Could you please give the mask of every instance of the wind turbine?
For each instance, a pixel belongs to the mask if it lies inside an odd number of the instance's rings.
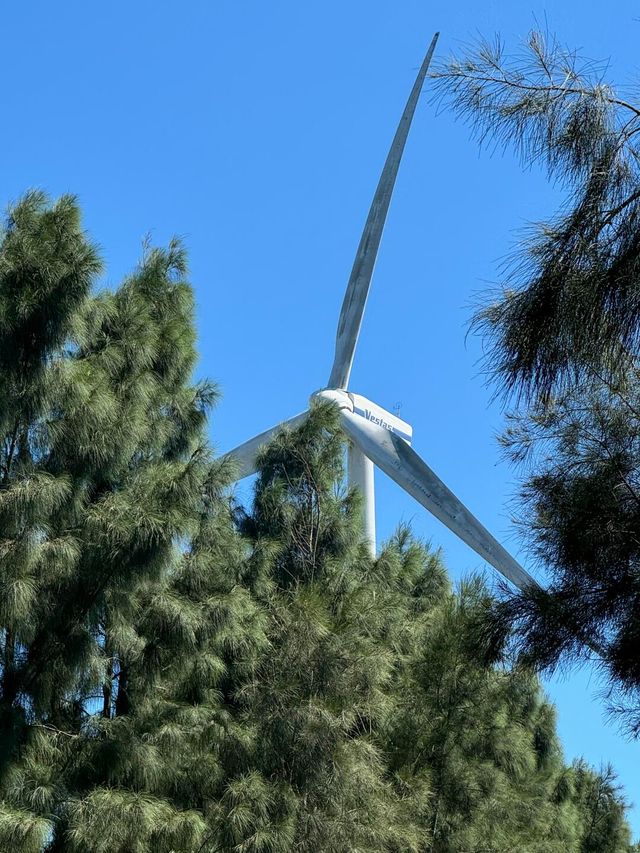
[[[351,370],[380,242],[398,170],[415,110],[438,38],[437,32],[432,40],[413,87],[398,126],[375,193],[358,248],[344,298],[337,330],[334,361],[326,388],[313,393],[310,399],[332,400],[339,408],[341,425],[348,438],[348,483],[361,489],[363,497],[364,533],[372,555],[376,554],[374,481],[374,465],[378,467],[519,589],[538,584],[530,576],[448,488],[411,447],[412,429],[410,425],[364,397],[348,390]],[[225,458],[234,458],[238,480],[255,473],[257,452],[282,428],[295,428],[308,416],[308,410],[258,435],[226,454]]]

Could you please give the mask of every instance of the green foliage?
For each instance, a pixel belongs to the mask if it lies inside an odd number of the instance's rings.
[[[513,396],[520,405],[510,417],[503,443],[514,462],[524,465],[521,502],[524,527],[551,580],[549,591],[532,590],[522,595],[508,595],[488,619],[489,644],[500,644],[516,625],[515,646],[523,662],[549,668],[599,652],[613,711],[622,711],[632,734],[640,733],[640,595],[637,548],[639,471],[638,370],[640,323],[638,276],[640,268],[640,183],[638,137],[640,114],[635,91],[623,100],[605,80],[605,72],[543,34],[533,32],[521,52],[509,56],[500,43],[482,43],[461,58],[449,61],[438,73],[441,94],[473,127],[480,137],[515,147],[525,166],[540,162],[566,190],[565,204],[551,221],[541,224],[518,249],[503,287],[478,312],[473,323],[485,336],[488,367],[499,395]]]
[[[637,140],[640,127],[640,107],[631,100],[621,98],[605,79],[605,71],[541,32],[532,32],[522,50],[508,55],[500,41],[483,41],[465,55],[442,65],[437,74],[441,97],[471,124],[480,140],[514,147],[524,165],[541,164],[567,191],[567,201],[555,217],[533,229],[514,257],[503,287],[477,315],[475,324],[486,336],[489,369],[498,381],[498,393],[516,392],[529,399],[540,393],[546,395],[582,378],[589,365],[608,369],[637,347],[640,328],[639,271],[640,161]]]
[[[201,816],[194,812],[177,813],[167,803],[139,793],[96,788],[84,800],[74,802],[69,810],[69,830],[66,837],[67,849],[76,853],[141,853],[151,850],[161,853],[174,853],[198,849],[204,836],[205,824]]]
[[[453,593],[440,559],[401,528],[373,561],[362,538],[360,495],[343,489],[343,442],[334,408],[320,404],[296,432],[282,431],[263,452],[251,507],[237,507],[226,492],[227,466],[213,460],[204,432],[216,389],[190,381],[195,359],[192,296],[180,245],[147,251],[138,269],[115,291],[90,292],[100,264],[80,228],[78,210],[71,199],[53,206],[35,194],[16,206],[0,249],[0,310],[28,318],[3,327],[0,380],[7,387],[0,445],[0,848],[23,853],[288,853],[389,853],[626,850],[625,804],[610,776],[563,766],[552,711],[531,674],[500,667],[501,644],[489,664],[474,643],[478,625],[492,603],[481,583],[473,580]]]
[[[359,497],[336,489],[342,477],[342,443],[335,409],[321,405],[296,433],[284,432],[263,453],[252,513],[242,526],[254,549],[248,559],[257,594],[262,598],[268,619],[269,650],[241,694],[255,729],[254,767],[269,784],[263,794],[275,804],[276,813],[262,829],[261,841],[246,849],[366,851],[396,849],[418,850],[418,835],[402,818],[402,811],[385,777],[384,756],[373,735],[391,711],[389,690],[396,654],[386,638],[407,609],[392,588],[375,572],[360,533]]]
[[[0,807],[0,840],[5,850],[18,850],[22,853],[41,853],[52,827],[49,821],[32,813],[23,810]]]
[[[1,380],[6,386],[0,486],[0,612],[3,628],[0,714],[3,722],[2,769],[9,811],[4,823],[7,838],[12,837],[11,814],[32,810],[33,822],[24,824],[24,842],[40,849],[49,836],[54,847],[83,850],[192,849],[203,835],[204,817],[190,808],[193,795],[187,785],[193,741],[224,742],[211,732],[220,703],[216,688],[226,672],[227,646],[250,659],[251,642],[239,636],[254,611],[247,592],[233,590],[242,552],[228,515],[211,516],[211,506],[225,506],[204,436],[207,410],[216,395],[212,386],[189,384],[195,358],[192,292],[185,280],[186,258],[179,244],[148,251],[137,270],[114,292],[89,293],[100,266],[79,225],[79,212],[71,198],[50,207],[41,195],[31,195],[12,210],[0,254],[0,311],[16,320],[3,326]],[[207,716],[198,711],[194,697],[213,701]],[[175,761],[175,749],[185,750],[185,762]],[[199,570],[202,589],[191,595]]]
[[[625,803],[616,780],[615,773],[609,765],[597,773],[581,761],[576,761],[571,769],[575,791],[574,799],[578,807],[581,825],[581,834],[580,853],[626,853],[631,850],[629,829],[624,818]]]
[[[421,642],[405,674],[401,702],[390,728],[392,767],[402,785],[416,791],[415,811],[420,815],[431,840],[430,851],[486,850],[562,851],[574,849],[575,831],[570,797],[557,795],[563,771],[562,757],[555,733],[555,720],[552,708],[545,702],[535,678],[524,672],[511,672],[488,667],[471,641],[474,623],[486,605],[487,593],[479,581],[466,582],[457,594],[442,599],[423,626]]]
[[[610,706],[623,713],[632,734],[640,732],[640,662],[638,651],[640,600],[637,536],[640,521],[638,496],[640,464],[640,387],[635,369],[615,385],[598,380],[567,392],[549,403],[509,417],[509,427],[502,440],[506,450],[524,469],[522,492],[522,525],[528,529],[540,559],[553,571],[549,589],[521,596],[510,596],[492,609],[488,631],[503,636],[513,631],[520,657],[537,666],[553,668],[563,661],[584,658],[594,646],[602,649],[601,668],[610,682]]]

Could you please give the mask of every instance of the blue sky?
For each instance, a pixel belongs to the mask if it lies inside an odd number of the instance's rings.
[[[104,283],[115,284],[137,263],[146,233],[158,244],[179,233],[188,245],[197,303],[202,374],[217,380],[224,395],[212,424],[212,441],[222,451],[305,407],[309,394],[327,382],[338,314],[359,236],[386,152],[419,64],[434,31],[440,30],[439,58],[455,52],[476,35],[499,32],[513,45],[538,21],[590,58],[610,60],[610,78],[628,85],[639,77],[635,57],[640,26],[636,4],[623,0],[606,10],[592,0],[560,2],[435,2],[364,0],[242,2],[227,0],[93,4],[71,0],[61,4],[28,1],[6,7],[0,32],[4,75],[0,197],[6,203],[32,187],[79,194],[89,231],[100,244],[108,267]],[[427,94],[420,103],[394,195],[350,385],[413,424],[415,448],[507,547],[532,566],[509,519],[517,476],[500,458],[496,441],[503,417],[479,373],[480,340],[465,336],[473,302],[493,280],[526,224],[549,215],[559,197],[537,170],[523,172],[512,157],[481,154],[463,124],[431,105]],[[547,681],[547,690],[558,706],[559,726],[567,757],[583,755],[594,764],[612,760],[631,800],[640,805],[639,744],[628,744],[606,720],[595,673],[586,670]],[[400,521],[410,521],[416,533],[442,547],[453,577],[484,568],[481,561],[380,473],[377,477],[378,533],[387,537]],[[631,814],[636,834],[640,834],[640,808]]]

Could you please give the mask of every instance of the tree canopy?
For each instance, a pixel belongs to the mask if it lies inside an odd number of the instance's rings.
[[[440,557],[401,528],[373,560],[363,539],[359,493],[343,488],[343,440],[334,408],[320,404],[296,432],[284,431],[263,451],[252,502],[240,507],[227,487],[233,473],[210,452],[206,415],[217,394],[210,383],[194,383],[193,297],[181,244],[146,251],[137,269],[114,291],[93,288],[101,267],[95,249],[81,229],[78,205],[71,197],[52,204],[42,194],[30,194],[11,211],[0,247],[0,311],[11,320],[0,333],[0,382],[3,388],[0,514],[0,848],[21,853],[272,853],[276,851],[422,853],[603,850],[624,853],[631,851],[625,801],[611,772],[564,762],[552,709],[532,672],[504,667],[500,646],[490,661],[474,641],[477,622],[492,600],[479,578],[452,589]]]
[[[480,42],[463,55],[441,65],[435,76],[440,97],[459,115],[469,122],[480,143],[514,149],[525,167],[538,163],[564,191],[565,201],[556,214],[533,228],[511,260],[503,286],[475,317],[476,327],[484,333],[488,351],[488,366],[496,380],[499,393],[515,393],[531,399],[580,380],[594,366],[611,370],[637,349],[640,341],[640,302],[638,298],[640,189],[640,99],[621,97],[606,77],[606,65],[587,61],[546,33],[532,31],[521,49],[508,52],[500,39]]]
[[[470,123],[479,140],[514,148],[525,166],[541,164],[564,193],[560,209],[533,229],[507,265],[505,280],[476,313],[473,327],[483,335],[487,369],[497,395],[514,405],[502,442],[510,458],[521,467],[520,516],[526,540],[550,581],[548,591],[531,590],[521,595],[506,595],[488,620],[488,633],[499,645],[515,626],[515,646],[522,660],[545,668],[589,656],[596,648],[608,684],[610,708],[622,712],[632,734],[640,733],[640,554],[637,548],[638,528],[640,329],[640,148],[640,92],[633,86],[623,98],[606,77],[606,66],[585,60],[544,33],[532,32],[523,48],[509,53],[500,41],[479,43],[464,55],[446,62],[437,73],[440,96]]]

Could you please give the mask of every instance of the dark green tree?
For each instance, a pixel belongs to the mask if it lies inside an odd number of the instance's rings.
[[[513,637],[521,658],[539,667],[553,668],[565,661],[595,658],[608,683],[608,703],[612,710],[620,713],[628,730],[637,736],[640,730],[640,551],[637,544],[640,516],[640,375],[630,370],[615,384],[598,380],[567,391],[550,401],[509,416],[510,424],[502,439],[505,448],[525,475],[521,492],[521,524],[530,534],[539,560],[552,571],[549,589],[519,596],[508,596],[494,606],[487,633]],[[602,651],[595,657],[593,647]]]
[[[529,673],[488,665],[474,642],[474,625],[490,601],[487,591],[478,580],[465,582],[458,593],[443,597],[428,615],[403,680],[398,708],[389,728],[391,769],[411,791],[418,783],[414,817],[423,823],[430,843],[424,849],[439,853],[453,853],[460,850],[502,853],[516,849],[551,853],[577,849],[578,825],[556,732],[554,710],[544,699],[536,679]]]
[[[180,244],[147,251],[138,270],[115,292],[90,293],[101,264],[80,228],[78,208],[72,198],[50,206],[44,196],[33,193],[12,209],[0,251],[0,309],[4,317],[0,371],[3,399],[2,482],[0,496],[0,619],[2,626],[0,721],[2,728],[0,846],[40,850],[47,839],[60,850],[113,851],[194,849],[207,834],[204,799],[210,797],[219,752],[225,748],[223,703],[218,692],[235,649],[240,667],[261,635],[248,592],[235,588],[242,555],[205,439],[206,412],[214,397],[213,387],[190,380],[195,360],[192,292],[185,279],[186,261]]]
[[[362,544],[358,495],[341,492],[342,448],[335,412],[321,407],[299,431],[284,433],[264,452],[252,510],[242,526],[252,545],[249,574],[254,592],[265,602],[270,648],[242,694],[255,736],[252,770],[230,785],[221,849],[277,850],[460,851],[579,851],[584,833],[571,774],[564,764],[555,729],[555,716],[532,673],[489,663],[475,643],[477,624],[491,606],[491,597],[479,581],[466,583],[458,594],[451,593],[441,562],[401,530],[372,562]],[[624,802],[616,798],[615,809],[624,811]]]
[[[533,31],[521,51],[507,54],[499,38],[493,42],[483,41],[465,55],[443,64],[435,74],[440,97],[470,124],[480,142],[514,148],[525,167],[540,165],[565,192],[565,202],[553,219],[534,227],[508,266],[504,284],[476,316],[476,326],[485,333],[488,353],[487,366],[498,383],[498,393],[515,393],[529,399],[548,394],[587,375],[594,365],[609,371],[622,364],[629,353],[637,353],[640,329],[640,302],[638,287],[640,192],[640,101],[633,96],[622,98],[606,80],[604,66],[582,60],[579,55],[543,33]]]
[[[114,291],[91,289],[101,268],[71,198],[53,205],[34,193],[15,206],[0,244],[0,311],[8,318],[0,345],[0,383],[4,389],[0,481],[0,849],[24,853],[216,853],[497,851],[626,850],[625,803],[610,777],[582,767],[563,768],[551,712],[531,674],[502,666],[500,646],[489,662],[475,645],[478,623],[492,604],[481,584],[472,582],[453,595],[440,560],[402,528],[373,561],[362,540],[360,495],[342,488],[343,441],[333,407],[318,406],[300,430],[282,433],[264,450],[252,505],[245,511],[228,498],[228,467],[212,458],[206,438],[207,412],[216,395],[208,383],[194,384],[193,300],[181,245],[146,250],[138,269]]]
[[[362,539],[359,495],[341,492],[343,443],[338,427],[338,414],[332,407],[318,406],[306,423],[295,432],[284,432],[263,452],[252,510],[244,520],[243,529],[251,544],[247,576],[267,615],[269,649],[241,693],[255,739],[251,770],[232,785],[224,799],[223,850],[350,851],[420,850],[420,834],[385,775],[385,757],[374,734],[391,710],[390,688],[405,607],[392,582],[380,580]],[[239,797],[248,805],[240,810]]]
[[[579,853],[627,853],[631,851],[629,827],[625,819],[625,803],[612,768],[608,766],[597,773],[582,761],[576,761],[571,769],[574,792],[573,798],[578,809],[580,837]]]
[[[517,648],[525,661],[548,667],[598,652],[611,693],[611,707],[624,709],[633,733],[640,731],[640,562],[636,546],[638,517],[638,369],[640,321],[640,205],[640,105],[633,89],[623,99],[606,80],[603,68],[583,60],[547,36],[533,32],[521,52],[508,56],[500,42],[480,44],[465,56],[450,61],[438,71],[441,94],[472,126],[481,139],[515,147],[524,165],[541,164],[565,192],[564,204],[553,218],[535,228],[513,259],[502,286],[477,313],[474,326],[484,335],[488,368],[498,395],[517,401],[503,442],[512,459],[523,464],[522,513],[527,536],[549,577],[549,590],[509,596],[496,610],[493,626],[500,638],[515,624]]]

